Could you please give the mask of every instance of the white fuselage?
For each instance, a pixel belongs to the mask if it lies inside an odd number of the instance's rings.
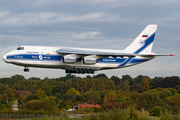
[[[63,54],[61,54],[57,53],[57,50],[61,48],[57,47],[50,47],[32,46],[20,46],[25,49],[14,50],[10,52],[3,56],[3,60],[8,63],[10,63],[21,66],[32,67],[49,68],[53,68],[69,70],[80,69],[89,69],[97,71],[97,70],[110,69],[120,68],[129,66],[141,63],[149,60],[153,58],[151,56],[150,58],[144,57],[139,57],[137,56],[132,58],[126,57],[123,58],[119,57],[115,58],[111,57],[100,59],[98,59],[96,64],[84,64],[82,61],[82,59],[78,59],[77,62],[73,63],[64,63],[62,60]],[[120,53],[124,51],[113,50],[109,50],[93,49],[86,49],[76,48],[79,49],[87,51],[106,52],[106,51],[114,53]]]

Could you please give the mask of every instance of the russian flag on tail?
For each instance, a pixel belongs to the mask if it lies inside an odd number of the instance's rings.
[[[142,35],[142,37],[146,38],[147,37],[149,36],[147,35]]]

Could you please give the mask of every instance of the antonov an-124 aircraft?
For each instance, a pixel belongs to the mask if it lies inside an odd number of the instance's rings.
[[[24,66],[24,71],[27,72],[29,71],[29,67],[49,68],[64,69],[66,73],[76,73],[80,74],[89,73],[94,74],[96,70],[97,71],[102,70],[113,69],[122,68],[138,64],[144,62],[148,61],[158,56],[173,56],[172,54],[168,55],[158,55],[154,53],[151,52],[154,40],[157,27],[157,25],[152,24],[154,25],[148,25],[135,39],[132,43],[123,50],[118,50],[96,49],[89,49],[79,48],[57,47],[53,47],[31,46],[21,46],[3,56],[3,60],[7,63],[15,64],[16,65],[20,66]]]

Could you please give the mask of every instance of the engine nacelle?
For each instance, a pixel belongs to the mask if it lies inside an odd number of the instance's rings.
[[[62,57],[62,62],[65,63],[75,63],[76,61],[76,57],[74,57],[71,55],[66,55]]]
[[[97,63],[97,59],[96,59],[92,57],[87,57],[89,56],[83,58],[83,63],[85,64],[92,65]]]

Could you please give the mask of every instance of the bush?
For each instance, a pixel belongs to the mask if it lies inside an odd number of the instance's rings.
[[[21,109],[17,112],[20,114],[32,114],[35,113],[31,110],[25,109]]]
[[[172,112],[173,110],[172,111],[172,106],[171,105],[167,105],[163,107],[163,112],[168,111],[168,112]]]
[[[149,117],[149,112],[147,111],[141,110],[143,111],[139,111],[132,106],[129,107],[124,109],[115,108],[109,109],[111,110],[99,112],[88,117],[85,118],[88,120],[152,120],[154,119]]]
[[[180,113],[180,109],[178,105],[174,105],[176,106],[173,106],[173,113],[175,114],[179,114]]]
[[[156,106],[151,110],[153,111],[151,111],[153,116],[160,116],[162,112],[162,111],[161,107],[157,106]]]
[[[52,110],[52,106],[50,102],[48,101],[50,100],[32,100],[27,102],[26,102],[23,107],[30,110],[38,110],[51,111]]]
[[[31,94],[33,95],[29,95],[26,99],[25,101],[36,100],[40,100],[39,96],[35,94]]]
[[[172,113],[168,111],[165,111],[162,115],[160,119],[161,120],[180,120],[180,116],[178,115],[174,116],[173,114],[172,116]]]
[[[130,109],[122,109],[124,110],[114,108],[107,111],[104,111],[96,114],[90,115],[92,116],[85,118],[88,120],[125,120],[130,119]]]

